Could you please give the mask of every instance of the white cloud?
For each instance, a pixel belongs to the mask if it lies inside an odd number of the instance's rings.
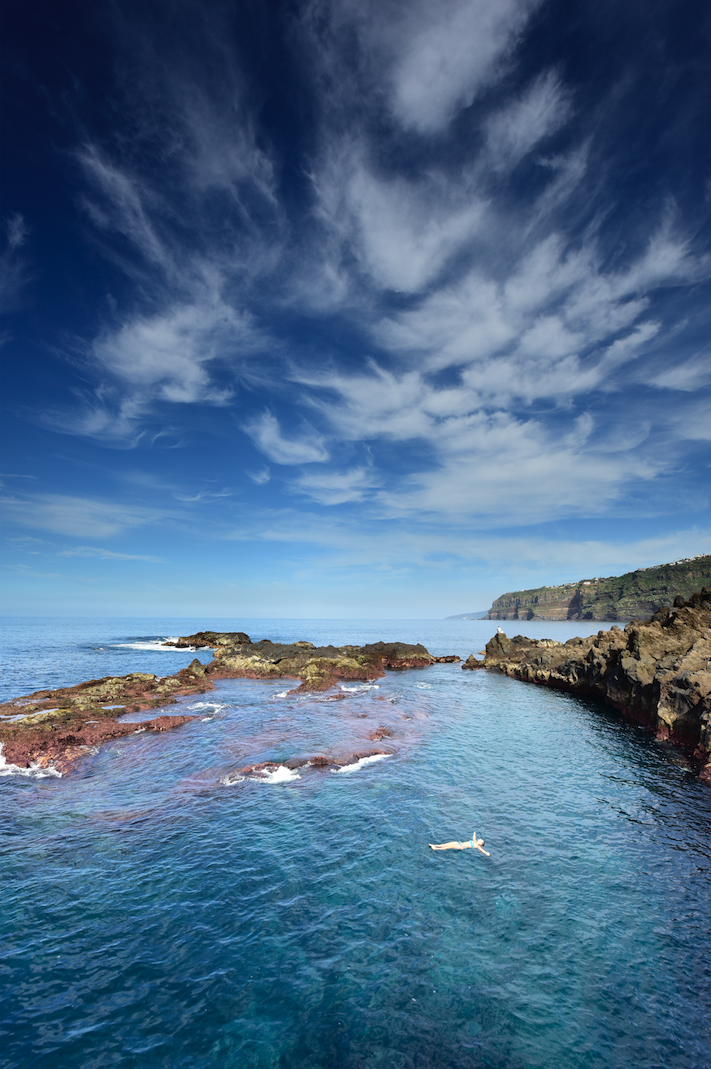
[[[470,105],[479,90],[496,76],[499,65],[523,28],[534,3],[521,0],[441,0],[436,4],[421,0],[403,5],[403,16],[392,23],[387,42],[394,54],[390,76],[393,114],[405,125],[425,134],[437,133],[445,127],[457,110]],[[374,33],[380,32],[376,22]]]
[[[487,147],[493,167],[498,170],[512,168],[542,140],[558,130],[569,119],[571,112],[570,103],[560,83],[552,71],[536,79],[523,96],[492,116],[487,123]]]
[[[629,294],[651,289],[660,284],[682,281],[692,281],[703,273],[708,273],[709,265],[708,260],[697,260],[692,256],[689,241],[674,234],[671,221],[667,219],[651,236],[644,254],[627,269],[613,279],[613,285],[619,294]]]
[[[136,176],[125,172],[105,157],[97,145],[88,144],[76,155],[93,184],[103,195],[102,207],[87,201],[87,207],[95,223],[101,227],[116,229],[136,245],[146,259],[172,275],[174,268],[173,259],[157,232],[153,219],[158,202],[149,187]]]
[[[202,87],[180,76],[170,80],[170,89],[176,100],[189,146],[183,156],[189,187],[199,193],[219,189],[227,192],[238,201],[243,211],[250,212],[250,202],[256,196],[278,210],[274,189],[275,180],[273,161],[255,143],[254,125],[248,111],[241,105],[239,88],[233,88],[231,93],[212,100]]]
[[[239,356],[254,349],[257,337],[250,317],[237,312],[217,299],[198,305],[179,306],[164,314],[135,318],[116,331],[107,333],[94,343],[93,350],[98,363],[113,375],[134,387],[150,391],[150,395],[169,402],[224,404],[232,395],[232,388],[218,389],[212,385],[206,365],[230,353]]]
[[[610,381],[613,374],[638,355],[660,329],[660,323],[640,319],[648,306],[647,296],[639,292],[640,279],[649,275],[649,250],[625,272],[611,277],[604,273],[594,244],[567,253],[558,234],[545,237],[501,282],[488,278],[478,270],[422,299],[419,306],[379,322],[372,331],[378,343],[428,373],[446,368],[462,368],[462,382],[472,390],[469,400],[506,406],[516,397],[530,401],[537,397],[581,394]],[[680,245],[668,236],[662,246],[667,252],[658,268],[656,284],[676,284],[677,274],[668,277],[670,268],[694,280],[703,266],[693,257],[672,256],[668,248]],[[405,395],[411,394],[411,373],[400,387]]]
[[[290,378],[301,385],[282,424],[270,410],[247,421],[245,429],[272,464],[327,465],[334,441],[399,443],[408,461],[390,472],[386,491],[361,455],[348,470],[297,473],[285,486],[325,505],[368,501],[370,509],[479,518],[561,516],[610,507],[630,481],[642,483],[664,469],[664,460],[633,458],[650,425],[640,413],[622,451],[580,412],[604,403],[599,395],[642,380],[647,370],[629,367],[665,339],[664,326],[651,312],[656,289],[707,278],[709,263],[694,255],[691,242],[669,207],[635,257],[623,221],[613,242],[606,227],[618,207],[589,111],[572,130],[573,96],[555,70],[513,71],[516,44],[539,0],[308,0],[290,30],[298,39],[304,84],[314,90],[315,125],[303,130],[309,146],[298,163],[312,180],[307,196],[294,180],[285,199],[282,162],[249,107],[245,76],[217,31],[221,15],[207,12],[220,77],[199,83],[179,65],[159,64],[142,76],[160,87],[147,101],[140,134],[118,159],[98,144],[87,143],[79,155],[91,186],[91,217],[106,235],[120,233],[113,257],[147,282],[139,311],[103,331],[90,347],[92,365],[102,381],[83,413],[63,419],[64,429],[110,442],[136,442],[160,404],[228,406],[233,382],[254,353],[266,354],[268,341],[257,316],[288,338],[292,371],[271,343],[269,373],[253,372],[268,397]],[[657,371],[654,386],[688,392],[706,382],[700,362]],[[536,181],[525,192],[504,179],[518,162],[538,148]],[[146,169],[139,149],[151,130],[165,163]],[[563,130],[568,141],[545,159],[546,139]],[[349,360],[324,351],[330,327]],[[453,132],[450,122],[478,96],[477,108]],[[270,481],[267,467],[247,474],[257,485]],[[215,494],[176,494],[180,501],[199,501]],[[505,73],[523,90],[506,91]],[[155,116],[170,117],[164,137]],[[595,203],[591,220],[583,195]],[[366,341],[355,351],[356,330]]]
[[[460,526],[455,515],[448,515],[446,527],[423,516],[420,523],[413,525],[408,517],[401,523],[383,523],[382,519],[354,527],[346,518],[286,509],[278,512],[250,513],[242,525],[227,529],[222,536],[229,540],[315,545],[324,550],[316,556],[319,575],[344,568],[352,575],[353,569],[418,569],[456,570],[462,576],[462,566],[476,572],[485,564],[487,573],[494,570],[511,575],[510,580],[498,580],[492,598],[510,590],[552,582],[565,582],[595,575],[618,575],[635,568],[651,566],[710,550],[711,528],[687,527],[644,538],[625,541],[556,539],[539,536],[480,532],[472,533],[470,521]],[[465,592],[469,582],[464,576],[459,580]],[[464,604],[460,611],[473,608]]]
[[[475,233],[481,220],[483,206],[476,202],[453,208],[442,204],[438,196],[431,197],[401,179],[385,184],[362,170],[352,179],[348,189],[348,200],[352,211],[360,254],[373,279],[382,287],[405,292],[416,292],[436,276],[442,267]]]
[[[520,420],[502,410],[491,414],[480,412],[448,418],[431,425],[430,438],[437,460],[429,469],[402,479],[399,489],[379,492],[376,499],[395,513],[424,513],[469,517],[482,524],[523,522],[532,523],[578,514],[599,514],[607,510],[631,477],[643,481],[659,473],[663,466],[628,455],[623,457],[604,451],[604,441],[592,436],[593,420],[588,413],[568,424],[568,430],[553,432],[537,420]]]
[[[711,353],[705,353],[694,357],[681,364],[670,367],[650,379],[650,384],[662,389],[690,392],[708,384],[711,380]]]
[[[278,464],[287,465],[322,462],[328,460],[328,454],[323,437],[310,429],[299,437],[286,438],[282,433],[277,418],[270,412],[266,412],[261,416],[256,418],[244,425],[245,430],[269,459]]]
[[[156,401],[180,404],[226,405],[235,394],[232,384],[217,387],[213,380],[214,369],[218,364],[233,378],[247,374],[248,359],[266,344],[266,339],[256,327],[252,317],[229,306],[220,297],[208,292],[194,302],[174,305],[164,312],[148,316],[134,315],[118,328],[107,330],[91,343],[90,358],[93,370],[102,375],[103,381],[78,409],[71,412],[56,410],[43,414],[43,421],[59,432],[82,435],[117,444],[135,445],[142,437]]]
[[[249,478],[258,485],[264,485],[270,481],[271,477],[271,473],[269,468],[265,466],[261,469],[255,472],[246,472]]]
[[[667,422],[675,437],[681,440],[698,441],[711,441],[711,420],[709,416],[710,406],[708,397],[703,396],[698,399],[691,399],[685,404],[678,405],[667,413]],[[700,479],[697,494],[706,496],[708,479]]]
[[[125,530],[157,522],[166,515],[157,510],[128,506],[91,498],[57,494],[44,494],[31,497],[5,497],[0,500],[10,521],[21,525],[74,537],[87,536],[101,538],[113,536]]]
[[[16,307],[20,293],[28,281],[29,275],[26,256],[21,250],[25,244],[29,231],[21,214],[16,212],[5,221],[5,231],[6,239],[5,246],[0,253],[0,311],[8,312]],[[0,338],[0,343],[6,339]]]
[[[369,490],[380,485],[380,480],[368,469],[361,467],[342,472],[308,472],[299,477],[292,486],[321,504],[333,505],[363,500]]]
[[[425,367],[431,370],[468,363],[479,357],[487,357],[501,350],[514,340],[516,333],[516,323],[511,319],[499,288],[495,282],[474,271],[466,278],[455,284],[437,291],[423,301],[419,307],[382,321],[374,329],[375,339],[385,348],[404,354],[414,353],[421,354]]]
[[[165,559],[153,556],[129,554],[111,551],[99,547],[81,546],[77,546],[60,551],[58,555],[68,557],[93,557],[105,560],[138,561],[142,561],[152,563],[165,563]]]
[[[468,188],[452,188],[441,174],[425,174],[412,181],[399,176],[388,178],[376,174],[365,162],[357,145],[349,144],[335,148],[330,146],[313,179],[319,202],[320,216],[332,235],[339,235],[343,255],[356,256],[362,269],[378,287],[403,292],[417,292],[434,279],[446,263],[471,241],[481,225],[485,209],[485,203]]]
[[[227,489],[219,491],[204,490],[193,493],[188,493],[175,491],[172,496],[177,500],[190,503],[203,502],[211,502],[233,496],[234,491]]]
[[[7,240],[9,248],[13,250],[20,247],[25,244],[29,231],[23,216],[19,213],[15,213],[10,216],[6,222],[6,226]]]

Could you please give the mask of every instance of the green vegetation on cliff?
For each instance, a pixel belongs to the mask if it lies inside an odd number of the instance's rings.
[[[625,621],[647,618],[662,608],[671,606],[677,597],[687,598],[711,581],[711,555],[701,555],[671,563],[630,572],[618,577],[584,579],[574,583],[517,591],[505,594],[495,600],[486,618],[492,620],[520,619]]]

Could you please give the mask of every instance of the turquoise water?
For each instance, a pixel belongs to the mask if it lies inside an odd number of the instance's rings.
[[[373,687],[345,686],[338,701],[288,696],[289,683],[222,681],[214,692],[180,704],[198,718],[172,733],[124,737],[89,756],[78,773],[61,779],[1,778],[2,921],[0,1065],[11,1067],[313,1068],[366,1066],[519,1069],[526,1067],[699,1067],[711,1064],[710,953],[711,792],[697,782],[682,756],[600,704],[451,664],[389,675]],[[121,670],[175,671],[195,655],[156,651],[147,640],[216,622],[122,621],[13,621],[5,641],[13,679],[26,671],[32,683],[11,688],[13,693]],[[381,637],[423,641],[434,653],[475,653],[496,626],[486,622],[230,621],[255,636],[363,641]],[[278,783],[242,773],[251,763],[323,755],[341,760],[370,748],[391,755],[342,773],[303,766]],[[474,830],[485,837],[490,859],[472,851],[433,853],[427,843],[468,838]],[[585,626],[520,624],[530,633],[566,637]],[[367,741],[378,726],[393,732],[382,742]]]

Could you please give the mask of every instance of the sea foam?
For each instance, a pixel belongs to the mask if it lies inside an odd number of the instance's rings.
[[[110,648],[119,648],[157,652],[178,652],[182,653],[195,652],[196,647],[185,647],[178,649],[172,646],[166,646],[165,643],[169,641],[179,641],[173,637],[172,638],[145,640],[138,640],[133,642],[119,643],[115,643],[111,644]]]
[[[344,773],[350,773],[358,770],[366,765],[367,765],[384,759],[391,755],[380,753],[382,754],[373,754],[359,759],[355,762],[341,767],[332,771],[339,774]]]
[[[301,778],[297,772],[284,765],[280,765],[272,770],[267,769],[263,769],[254,774],[254,778],[270,784],[278,784],[290,782]]]
[[[5,777],[15,775],[40,779],[43,778],[62,778],[62,773],[53,767],[49,766],[43,767],[34,762],[31,763],[29,767],[22,767],[8,762],[2,755],[2,750],[4,744],[0,743],[0,777]]]
[[[220,785],[231,786],[244,782],[246,777],[243,776],[237,773],[228,773],[219,780]]]

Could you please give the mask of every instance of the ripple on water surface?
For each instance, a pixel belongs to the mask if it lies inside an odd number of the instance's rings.
[[[174,732],[125,737],[92,754],[76,775],[55,780],[2,779],[4,1060],[10,1067],[292,1067],[497,1067],[501,1069],[595,1067],[696,1069],[711,1062],[709,949],[711,793],[694,779],[682,757],[600,705],[448,664],[421,672],[389,673],[376,689],[299,699],[272,683],[223,682],[212,695],[180,704],[197,719]],[[431,852],[427,843],[468,838],[475,831],[484,836],[491,859],[473,851]],[[390,752],[378,760],[352,756],[368,750]],[[259,764],[268,774],[242,772]]]

